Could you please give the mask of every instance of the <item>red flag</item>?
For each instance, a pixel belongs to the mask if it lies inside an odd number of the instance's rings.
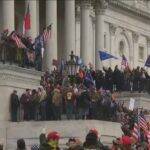
[[[24,33],[31,28],[31,24],[30,15],[29,3],[24,17],[23,25]]]

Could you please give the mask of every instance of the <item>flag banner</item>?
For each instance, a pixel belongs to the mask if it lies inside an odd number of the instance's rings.
[[[23,32],[25,35],[25,32],[31,29],[31,23],[30,14],[29,3],[24,17],[23,24]]]
[[[139,124],[139,127],[143,129],[145,131],[148,129],[147,122],[143,114],[140,114],[138,119],[139,121],[138,120]]]
[[[118,58],[104,51],[99,51],[99,56],[101,61],[102,61],[113,58],[116,59]]]
[[[131,98],[130,99],[129,106],[129,110],[133,111],[135,103],[135,99]]]
[[[11,36],[12,40],[15,41],[16,44],[18,48],[26,48],[26,47],[22,42],[20,38],[19,38],[15,32],[13,32]]]
[[[48,42],[46,41],[51,38],[51,36],[52,24],[51,24],[46,28],[45,28],[43,32],[43,36],[44,42]]]
[[[149,55],[145,63],[146,68],[147,67],[150,67],[150,55]]]
[[[135,123],[134,126],[132,133],[132,137],[137,141],[141,140],[140,139],[140,131],[138,123]]]

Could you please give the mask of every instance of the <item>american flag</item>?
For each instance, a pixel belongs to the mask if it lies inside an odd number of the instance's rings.
[[[147,131],[146,133],[148,141],[149,145],[150,143],[150,131]]]
[[[121,123],[122,126],[128,124],[129,122],[129,120],[127,116],[125,114],[122,118]]]
[[[139,117],[139,127],[145,131],[147,131],[148,128],[146,118],[145,120],[144,115],[140,114]]]
[[[128,63],[127,58],[123,55],[122,54],[122,59],[121,66],[124,66],[125,68],[128,67]]]
[[[132,137],[137,141],[139,141],[140,137],[140,130],[139,126],[137,122],[136,123],[135,121],[134,126],[132,133]]]
[[[20,40],[15,32],[14,33],[13,32],[11,36],[12,40],[14,40],[18,48],[26,48],[26,46],[22,43],[21,38]]]
[[[52,24],[50,24],[45,30],[44,28],[43,35],[44,42],[47,42],[48,39],[51,38],[51,32]]]

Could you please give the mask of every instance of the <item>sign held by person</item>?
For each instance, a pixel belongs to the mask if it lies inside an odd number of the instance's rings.
[[[135,104],[135,99],[131,98],[130,99],[129,106],[129,110],[133,111]]]

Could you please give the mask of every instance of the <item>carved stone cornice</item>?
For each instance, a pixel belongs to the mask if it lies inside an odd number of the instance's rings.
[[[114,36],[117,28],[117,26],[111,23],[109,25],[110,34],[113,36]]]
[[[116,7],[116,6],[129,12],[131,12],[135,14],[140,17],[142,17],[146,19],[150,19],[150,13],[148,12],[146,12],[133,6],[127,4],[118,0],[109,0],[110,7],[111,5]]]
[[[139,38],[139,33],[135,32],[132,32],[133,41],[137,43]]]
[[[91,7],[90,0],[82,0],[81,3],[81,8],[87,9],[91,9],[89,8]]]
[[[96,14],[103,14],[106,10],[108,7],[108,2],[105,0],[96,0],[95,3],[95,10]]]

